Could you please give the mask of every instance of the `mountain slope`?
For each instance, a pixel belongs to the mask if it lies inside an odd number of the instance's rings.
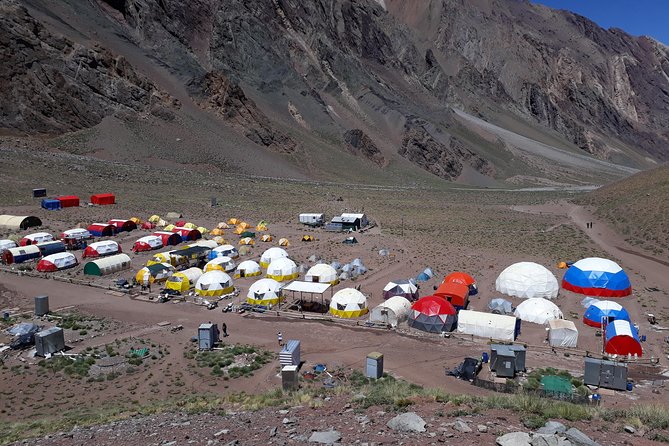
[[[25,0],[24,4],[55,36],[59,32],[83,47],[104,47],[124,57],[136,71],[155,83],[154,89],[177,101],[175,130],[184,122],[219,121],[224,137],[218,137],[217,156],[227,157],[226,165],[251,173],[270,158],[292,168],[275,169],[275,174],[386,181],[404,176],[429,179],[429,173],[442,179],[477,183],[544,180],[567,183],[599,182],[627,175],[630,169],[611,167],[610,162],[641,169],[669,157],[669,49],[647,38],[635,38],[617,30],[605,31],[580,16],[514,0],[477,0],[465,3],[453,0],[428,0],[421,2],[358,0],[269,0],[265,1],[99,0],[96,4],[65,0],[56,5],[42,0]],[[466,115],[484,120],[560,152],[551,156],[518,148],[517,138],[504,138]],[[77,128],[88,127],[119,110],[99,103],[97,114]],[[610,163],[581,165],[577,158],[585,154]],[[51,66],[63,63],[50,56],[38,54],[39,64]],[[6,133],[20,130],[5,117],[0,123]],[[45,132],[57,133],[78,127],[45,126]],[[64,75],[72,85],[80,81],[69,66]],[[256,155],[242,161],[240,147],[246,147]],[[579,155],[569,163],[558,161],[569,153]],[[170,149],[153,155],[172,157]],[[31,108],[45,108],[44,104],[32,103]]]

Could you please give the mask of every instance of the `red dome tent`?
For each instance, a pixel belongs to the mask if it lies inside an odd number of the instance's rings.
[[[467,309],[469,293],[470,288],[464,284],[456,282],[446,282],[441,284],[440,284],[434,294],[445,299],[453,305],[457,309]]]
[[[457,324],[457,313],[452,304],[443,298],[438,296],[427,296],[420,299],[413,304],[408,319],[408,325],[413,328],[428,332],[437,333],[446,332],[454,330]]]
[[[475,279],[467,273],[457,271],[450,274],[445,277],[442,283],[459,283],[465,285],[469,287],[469,295],[477,295],[477,285]]]
[[[78,196],[72,196],[74,195],[70,196],[64,196],[56,197],[56,198],[59,202],[60,200],[61,208],[72,207],[78,207],[80,204],[80,200]]]
[[[117,232],[129,232],[137,229],[137,224],[131,220],[119,219],[110,219],[108,223],[116,227]]]
[[[91,203],[99,205],[110,205],[115,204],[115,195],[112,193],[102,193],[100,194],[95,194],[90,196]]]

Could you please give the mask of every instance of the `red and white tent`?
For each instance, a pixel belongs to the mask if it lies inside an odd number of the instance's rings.
[[[161,238],[163,246],[176,245],[180,244],[182,241],[180,234],[175,233],[171,232],[161,231],[156,231],[151,235],[156,236]]]
[[[108,224],[115,226],[118,232],[128,231],[127,232],[137,229],[137,225],[134,221],[130,220],[122,219],[109,219]]]
[[[132,251],[137,252],[143,252],[158,249],[163,247],[163,243],[161,237],[153,235],[149,235],[141,238],[136,241],[132,247]]]
[[[92,238],[91,233],[87,229],[81,228],[75,228],[73,229],[67,230],[61,233],[60,238],[63,239],[69,238],[70,239],[80,240],[84,240]]]
[[[47,242],[54,241],[54,237],[50,234],[45,232],[40,232],[38,233],[28,234],[21,239],[19,243],[20,246],[24,246],[41,243]]]
[[[69,268],[76,266],[79,263],[73,253],[67,252],[59,252],[61,253],[52,254],[44,257],[37,263],[37,270],[40,272],[52,272]]]
[[[103,240],[105,241],[100,241],[89,244],[84,251],[82,257],[85,258],[93,258],[117,254],[122,252],[122,248],[116,241],[108,240]]]

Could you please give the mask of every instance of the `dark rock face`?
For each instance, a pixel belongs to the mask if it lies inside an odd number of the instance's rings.
[[[205,108],[210,108],[214,110],[229,124],[242,131],[246,137],[257,144],[274,150],[281,153],[293,153],[298,146],[295,141],[283,133],[273,128],[269,119],[259,110],[254,101],[247,97],[240,86],[232,82],[222,72],[210,72],[199,82],[190,85],[193,87],[199,87],[199,92],[202,99],[201,105]]]
[[[399,154],[420,167],[440,177],[450,181],[455,180],[463,171],[463,162],[470,165],[476,170],[487,175],[492,175],[494,171],[493,167],[484,159],[466,147],[458,138],[450,136],[448,144],[441,143],[425,129],[425,122],[417,119],[411,119],[406,124],[404,137]]]
[[[380,166],[384,165],[386,161],[383,155],[371,138],[360,129],[353,129],[344,133],[343,135],[347,150],[354,155],[361,156],[371,161]]]
[[[459,177],[465,164],[488,176],[497,169],[481,155],[474,136],[434,138],[436,129],[448,135],[457,123],[445,110],[456,107],[490,121],[501,114],[554,131],[586,152],[603,159],[615,159],[620,148],[661,161],[669,161],[669,48],[648,38],[630,36],[619,30],[605,30],[583,17],[523,1],[489,0],[466,2],[459,0],[384,0],[385,7],[374,0],[103,0],[90,7],[107,20],[111,29],[151,55],[151,59],[185,85],[200,107],[215,110],[226,123],[260,146],[281,153],[294,153],[299,145],[287,125],[317,137],[345,132],[343,149],[366,158],[383,168],[392,158],[377,150],[390,126],[401,131],[393,136],[402,139],[398,154],[447,180]],[[149,113],[170,120],[169,99],[122,59],[99,47],[83,48],[49,32],[11,0],[0,5],[0,54],[5,62],[0,70],[0,81],[12,87],[0,90],[0,129],[9,132],[60,133],[94,125],[107,115]],[[48,9],[48,0],[30,0]],[[337,151],[332,143],[323,138],[324,145]]]
[[[75,44],[60,36],[53,35],[31,17],[23,7],[13,2],[1,2],[0,7],[0,57],[3,62],[0,67],[0,126],[7,131],[32,134],[55,134],[89,127],[97,124],[106,116],[115,114],[121,116],[149,112],[169,117],[169,108],[177,105],[165,94],[157,90],[148,79],[136,73],[123,57],[116,56],[101,48],[86,48]]]

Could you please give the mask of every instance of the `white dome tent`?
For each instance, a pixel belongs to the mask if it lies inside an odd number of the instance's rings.
[[[250,286],[247,295],[247,302],[251,304],[262,305],[266,306],[271,305],[275,305],[282,300],[281,284],[273,279],[264,278],[257,281]]]
[[[403,321],[407,319],[411,309],[411,302],[403,296],[393,296],[388,299],[370,311],[369,322],[388,325],[394,328],[398,326]]]
[[[327,264],[316,264],[309,269],[306,273],[304,281],[308,282],[327,283],[334,285],[336,285],[339,281],[337,272],[334,268]]]
[[[261,267],[266,268],[275,260],[282,258],[289,258],[288,253],[283,249],[279,247],[273,247],[268,249],[261,255],[260,264]]]
[[[195,291],[198,295],[218,297],[224,295],[232,293],[234,290],[233,282],[229,275],[219,270],[215,270],[204,273],[197,281],[195,287]]]
[[[496,290],[504,294],[511,296],[528,299],[533,298],[541,298],[552,299],[558,296],[559,286],[556,277],[545,267],[533,262],[520,262],[509,266],[500,273],[496,280]]]
[[[206,264],[204,268],[204,272],[207,272],[215,270],[220,270],[226,272],[226,273],[234,271],[236,267],[234,260],[230,257],[226,256],[220,256],[222,257],[217,257],[211,260]]]
[[[368,312],[367,301],[366,296],[359,291],[353,288],[344,288],[334,294],[331,300],[329,311],[333,315],[344,318],[353,318],[361,316]]]
[[[252,260],[246,260],[237,265],[234,275],[235,278],[249,277],[256,276],[260,275],[262,272],[260,267],[258,263]]]
[[[299,276],[297,265],[293,261],[288,258],[279,258],[272,261],[267,268],[267,277],[275,280],[280,282],[295,279]]]
[[[515,316],[524,321],[545,325],[549,320],[562,319],[563,315],[560,309],[552,302],[543,298],[531,298],[524,301],[518,306],[514,312]]]

